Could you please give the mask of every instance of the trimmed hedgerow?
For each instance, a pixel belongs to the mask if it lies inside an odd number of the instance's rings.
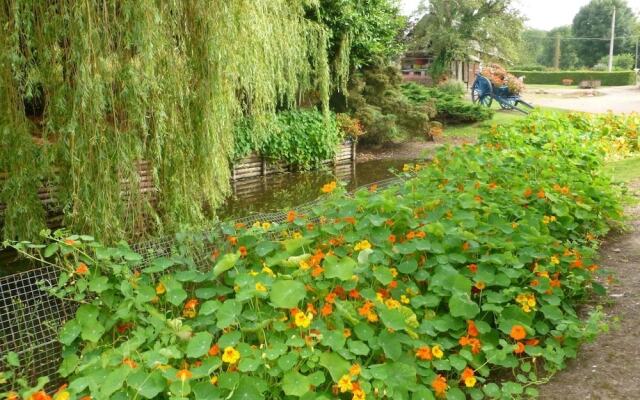
[[[447,123],[468,123],[488,120],[493,117],[494,111],[486,107],[468,102],[463,100],[460,95],[454,95],[435,88],[430,88],[414,83],[407,83],[403,85],[403,92],[413,103],[420,104],[434,102],[437,113],[435,117],[436,120]]]
[[[615,86],[636,85],[636,74],[634,71],[614,72],[590,71],[523,71],[515,70],[509,72],[516,76],[525,76],[525,84],[552,84],[561,85],[563,79],[572,79],[577,85],[580,81],[591,80],[597,80],[601,81],[602,86]]]

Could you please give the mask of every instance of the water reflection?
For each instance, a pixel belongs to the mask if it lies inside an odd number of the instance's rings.
[[[218,211],[218,215],[222,219],[240,218],[256,213],[272,212],[284,209],[288,209],[315,199],[320,195],[320,187],[327,182],[337,179],[347,184],[348,190],[395,176],[390,169],[399,170],[406,163],[414,162],[416,160],[376,160],[353,164],[348,164],[335,167],[328,167],[323,170],[309,172],[281,174],[242,180],[232,183],[234,193]]]

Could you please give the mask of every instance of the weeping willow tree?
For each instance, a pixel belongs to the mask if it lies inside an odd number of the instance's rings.
[[[330,83],[326,30],[304,16],[316,3],[311,0],[64,0],[57,1],[7,0],[0,7],[0,171],[6,178],[0,189],[0,203],[5,203],[4,238],[33,238],[45,224],[46,212],[37,194],[44,181],[56,186],[55,199],[64,212],[64,224],[76,232],[91,232],[104,240],[129,237],[143,226],[147,232],[173,231],[204,223],[229,191],[229,160],[234,122],[242,116],[266,117],[278,107],[292,106],[304,92],[319,91],[326,107]],[[151,178],[157,194],[155,201],[141,193],[138,164],[143,159],[151,164]]]

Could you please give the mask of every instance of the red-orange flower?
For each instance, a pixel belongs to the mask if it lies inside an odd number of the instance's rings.
[[[418,348],[416,352],[416,357],[422,360],[432,360],[432,355],[431,350],[429,346],[421,346],[423,347]]]
[[[237,243],[237,237],[233,236],[229,236],[227,239],[228,242],[232,245],[236,245]]]
[[[181,369],[176,373],[176,377],[183,382],[190,379],[193,375],[192,372],[187,369]]]
[[[535,346],[539,344],[539,340],[535,338],[531,338],[533,339],[529,339],[526,341],[526,345],[533,346]]]
[[[470,264],[469,263],[468,268],[472,273],[476,273],[478,269],[478,268],[477,264]]]
[[[514,351],[515,354],[522,354],[525,350],[525,345],[521,342],[517,342],[517,347]]]
[[[397,240],[395,235],[394,234],[390,234],[388,238],[388,241],[393,244],[396,243],[396,239]]]
[[[463,251],[466,251],[470,249],[470,244],[468,242],[464,242],[466,243],[463,243],[462,248]]]
[[[333,313],[333,309],[332,304],[328,303],[325,303],[322,308],[321,311],[321,315],[326,317],[327,316],[331,315]]]
[[[296,216],[296,212],[292,210],[287,213],[287,222],[291,223],[292,222],[295,220]]]
[[[246,257],[247,255],[247,248],[245,246],[241,246],[238,248],[239,254],[240,252],[241,257]]]
[[[526,336],[526,331],[523,326],[519,325],[514,325],[511,329],[510,333],[510,337],[514,338],[513,339],[518,341],[524,339]]]
[[[46,392],[41,390],[33,394],[29,397],[29,400],[51,400],[52,398],[51,396],[46,393]]]
[[[527,187],[523,193],[524,197],[530,197],[533,193],[532,189],[528,187]]]
[[[337,294],[333,292],[330,293],[326,295],[325,300],[327,303],[334,303],[337,296]]]
[[[477,328],[474,321],[472,320],[468,320],[467,323],[467,334],[472,337],[477,337],[479,333],[478,332]]]
[[[431,384],[432,388],[433,388],[436,395],[441,397],[446,395],[445,394],[448,387],[446,378],[439,374],[434,378],[434,379]]]
[[[211,356],[215,356],[219,354],[220,352],[220,348],[218,344],[215,344],[211,346],[208,352],[208,355]]]
[[[89,271],[89,270],[86,264],[81,262],[81,264],[80,262],[74,272],[80,275],[84,275],[88,273]]]
[[[544,199],[546,196],[546,194],[544,190],[542,189],[541,188],[537,194],[537,197],[540,199]]]
[[[353,289],[349,291],[349,297],[353,299],[357,299],[360,298],[360,294],[358,290],[354,289]]]
[[[135,361],[129,358],[125,358],[122,362],[122,364],[127,366],[133,369],[137,368],[138,365],[137,364]]]

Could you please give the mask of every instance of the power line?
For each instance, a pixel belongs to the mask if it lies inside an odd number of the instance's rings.
[[[560,40],[593,40],[610,41],[612,37],[603,38],[575,37],[560,37]],[[554,36],[551,37],[547,36],[531,36],[527,35],[525,39],[533,39],[554,40],[558,39]],[[630,39],[637,39],[637,36],[620,36],[613,38],[617,40]]]

